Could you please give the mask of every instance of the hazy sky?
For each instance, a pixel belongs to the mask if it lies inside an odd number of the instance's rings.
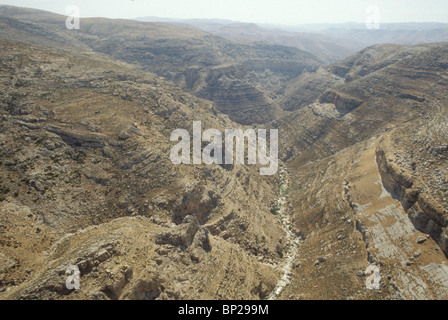
[[[64,14],[68,5],[78,5],[82,17],[136,18],[134,17],[152,16],[176,18],[217,18],[248,22],[280,24],[325,23],[358,22],[364,23],[367,17],[366,8],[373,4],[380,9],[381,23],[398,22],[448,22],[448,0],[442,0],[289,0],[16,0],[4,1],[0,0],[0,4],[8,4],[18,6],[36,8]]]

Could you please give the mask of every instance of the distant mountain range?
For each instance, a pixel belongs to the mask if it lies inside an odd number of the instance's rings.
[[[246,23],[237,21],[214,19],[177,19],[154,17],[140,17],[135,20],[146,22],[161,22],[188,25],[213,34],[239,41],[261,41],[295,47],[307,51],[328,62],[333,62],[344,58],[368,46],[385,43],[413,45],[417,44],[448,41],[448,23],[395,23],[381,24],[379,30],[368,30],[364,24],[358,23],[324,24],[306,24],[293,26]]]

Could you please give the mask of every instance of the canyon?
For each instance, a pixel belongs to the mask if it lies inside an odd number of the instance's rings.
[[[242,299],[351,299],[448,299],[448,137],[448,43],[439,32],[440,43],[374,44],[354,50],[356,46],[349,42],[330,57],[328,38],[313,37],[313,50],[287,42],[305,37],[290,31],[281,32],[277,41],[269,41],[271,33],[253,26],[229,25],[211,29],[209,25],[85,18],[79,30],[66,30],[64,16],[32,9],[0,5],[0,299]],[[278,173],[260,176],[261,163],[174,164],[170,159],[172,131],[182,128],[193,137],[193,122],[222,132],[235,127],[247,132],[278,130]],[[79,291],[66,288],[67,266],[76,265],[81,273]],[[380,288],[374,291],[366,287],[367,267],[377,265],[381,276]]]

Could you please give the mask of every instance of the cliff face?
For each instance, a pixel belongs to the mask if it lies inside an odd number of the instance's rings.
[[[282,109],[286,111],[294,111],[318,101],[320,96],[329,88],[339,83],[343,83],[343,79],[341,78],[335,73],[330,72],[324,68],[320,68],[314,72],[306,72],[301,75],[287,84],[285,89],[280,92],[281,96],[279,103]]]
[[[443,244],[435,234],[430,235],[416,225],[411,216],[415,196],[425,199],[426,195],[413,193],[414,187],[419,191],[418,184],[398,163],[403,161],[405,152],[385,139],[387,134],[397,135],[390,131],[355,144],[332,155],[298,166],[289,166],[290,191],[288,204],[292,214],[293,226],[301,231],[305,240],[301,242],[294,265],[296,265],[290,286],[286,288],[281,298],[287,299],[292,296],[301,299],[344,298],[357,299],[443,299],[447,297],[448,281],[448,265]],[[365,285],[366,278],[365,271],[369,264],[374,264],[380,268],[381,286],[379,291],[366,290]],[[381,153],[386,147],[396,151],[401,150],[399,160],[389,161],[391,154],[386,152],[386,159]],[[436,186],[430,186],[427,196],[434,197],[437,191]],[[411,207],[406,211],[403,203]]]
[[[353,110],[358,107],[363,103],[363,100],[357,98],[352,96],[329,89],[320,97],[320,103],[331,103],[335,105],[338,110],[342,113],[346,113]]]
[[[384,151],[379,147],[376,153],[376,157],[379,169],[382,179],[383,183],[399,198],[403,205],[406,210],[413,206],[417,202],[420,192],[418,188],[414,187],[414,183],[411,176],[396,165],[390,160],[389,161]]]
[[[423,180],[419,183],[422,178],[417,176],[415,178],[406,170],[395,163],[395,156],[389,151],[388,155],[380,146],[376,153],[379,170],[383,182],[396,196],[400,201],[408,214],[409,218],[417,229],[431,236],[439,245],[442,251],[448,256],[448,212],[446,207],[446,200],[439,199],[435,200],[436,196],[432,186],[429,186],[429,190],[423,186],[427,181]]]
[[[339,82],[327,88],[310,104],[301,107],[280,122],[280,133],[283,138],[282,153],[288,164],[292,191],[289,198],[295,227],[301,230],[305,238],[299,250],[296,269],[290,287],[285,290],[283,298],[300,293],[302,298],[349,297],[356,299],[435,299],[445,297],[448,287],[448,267],[446,256],[448,182],[446,137],[448,133],[446,108],[447,74],[445,70],[447,45],[443,43],[412,47],[372,47],[347,60],[327,67],[327,72],[334,72]],[[371,262],[380,267],[382,279],[381,289],[375,297],[364,289],[365,269]]]
[[[184,77],[194,81],[186,82],[186,87],[191,87],[198,96],[214,101],[218,109],[225,114],[229,115],[230,119],[243,124],[258,124],[267,123],[282,116],[282,109],[278,106],[282,104],[278,99],[278,94],[290,79],[296,78],[306,70],[313,70],[317,65],[310,64],[300,59],[292,60],[288,58],[284,60],[278,59],[266,60],[268,59],[250,60],[243,63],[228,66],[216,67],[203,71],[195,70],[194,77]]]
[[[272,119],[280,116],[280,110],[263,92],[257,89],[250,84],[242,81],[229,79],[225,77],[221,77],[216,81],[212,83],[208,83],[207,87],[203,92],[202,96],[207,97],[215,102],[219,111],[225,114],[228,114],[230,119],[239,123],[247,125],[254,123],[260,124],[268,122]]]

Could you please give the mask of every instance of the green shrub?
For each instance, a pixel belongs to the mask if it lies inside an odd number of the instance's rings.
[[[270,209],[272,210],[270,210],[273,215],[278,215],[280,210],[280,208],[276,205],[275,205]]]

